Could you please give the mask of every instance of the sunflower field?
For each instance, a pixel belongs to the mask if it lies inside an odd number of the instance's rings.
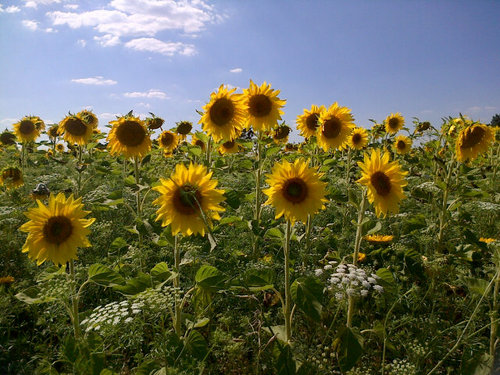
[[[336,102],[328,106],[313,105],[297,116],[294,126],[282,120],[286,100],[267,83],[251,85],[240,94],[222,84],[198,111],[200,127],[186,120],[167,125],[161,117],[139,118],[132,111],[102,126],[90,109],[66,116],[59,124],[46,124],[39,116],[26,116],[0,134],[0,225],[2,236],[0,256],[0,374],[168,375],[173,374],[344,374],[348,375],[487,374],[498,372],[500,349],[500,212],[498,123],[484,124],[462,115],[446,118],[438,125],[392,113],[369,126],[357,123],[351,109]],[[304,137],[303,143],[288,143],[292,131]]]

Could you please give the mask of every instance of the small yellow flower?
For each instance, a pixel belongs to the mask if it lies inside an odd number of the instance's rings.
[[[496,239],[492,238],[486,238],[482,237],[478,240],[481,242],[488,244],[498,241]]]
[[[387,133],[392,134],[396,134],[399,130],[403,128],[405,120],[403,116],[399,113],[393,114],[392,113],[386,118],[385,123],[385,128]]]
[[[393,148],[397,153],[402,154],[406,154],[410,152],[412,143],[412,140],[408,137],[402,135],[398,136],[397,136],[393,144]]]
[[[300,135],[307,139],[315,135],[319,125],[318,121],[320,116],[322,112],[326,110],[325,106],[320,106],[312,105],[310,110],[304,109],[303,114],[298,116],[296,121],[297,125],[297,129],[300,131]]]
[[[365,253],[359,252],[358,255],[357,260],[358,262],[362,262],[366,259],[366,255]]]
[[[394,237],[393,235],[367,235],[363,238],[367,241],[373,243],[387,243],[392,241]]]

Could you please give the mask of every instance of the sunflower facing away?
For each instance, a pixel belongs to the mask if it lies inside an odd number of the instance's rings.
[[[281,109],[285,104],[287,100],[282,100],[278,98],[279,90],[273,90],[270,85],[265,82],[259,87],[250,79],[250,87],[243,90],[245,99],[244,103],[248,109],[247,116],[247,120],[245,128],[253,127],[254,131],[262,131],[269,130],[274,127],[281,118],[284,113]]]
[[[326,110],[325,106],[320,106],[312,105],[310,110],[304,109],[303,114],[298,116],[296,120],[297,125],[297,129],[300,131],[300,135],[307,139],[315,135],[318,127],[319,126],[318,121],[320,116],[322,112]]]
[[[187,121],[182,121],[177,123],[177,127],[176,130],[177,134],[184,136],[185,136],[191,132],[193,126],[191,122]]]
[[[236,87],[230,90],[221,85],[217,91],[210,94],[210,102],[203,107],[204,112],[199,122],[202,126],[202,129],[217,142],[223,140],[225,141],[237,138],[241,133],[246,121],[244,99],[241,94],[235,94]]]
[[[213,172],[208,172],[206,167],[201,165],[191,164],[187,168],[182,164],[178,164],[174,172],[169,179],[160,179],[161,185],[152,188],[162,194],[152,203],[161,207],[157,211],[157,221],[162,220],[162,226],[172,225],[171,226],[173,236],[180,232],[184,235],[190,235],[199,233],[203,236],[206,230],[203,215],[210,225],[211,220],[221,220],[218,212],[226,210],[219,205],[225,198],[223,197],[224,190],[215,189],[219,181],[211,179]]]
[[[48,135],[52,140],[57,138],[59,135],[58,129],[58,125],[57,124],[53,124],[48,130],[47,133]]]
[[[394,151],[400,154],[406,154],[411,150],[412,140],[408,137],[401,135],[397,136],[393,144],[393,147]]]
[[[324,209],[326,190],[326,183],[320,180],[321,174],[317,173],[316,169],[308,167],[308,162],[297,158],[292,164],[284,160],[281,164],[275,164],[272,169],[272,173],[268,175],[267,182],[270,187],[262,191],[269,197],[265,204],[274,206],[276,210],[276,218],[283,216],[292,223],[299,220],[306,223],[308,214],[313,215],[320,209]]]
[[[58,129],[58,133],[62,135],[65,141],[72,144],[84,145],[88,143],[92,137],[93,133],[93,129],[91,125],[87,124],[86,122],[76,115],[69,115],[64,118],[59,124]]]
[[[80,198],[75,200],[72,194],[67,200],[62,192],[55,196],[51,193],[47,207],[41,201],[37,200],[38,207],[30,209],[25,215],[31,220],[21,226],[20,230],[29,234],[24,245],[22,251],[28,253],[29,258],[36,260],[38,265],[47,260],[59,265],[64,264],[70,260],[77,258],[77,247],[90,247],[91,245],[86,236],[90,233],[89,226],[96,220],[93,218],[83,219],[90,211],[83,211],[83,205]]]
[[[34,141],[40,136],[40,132],[45,128],[44,122],[37,116],[26,116],[20,121],[14,124],[13,125],[15,134],[18,140],[23,143]]]
[[[206,146],[204,141],[200,139],[195,135],[194,136],[193,134],[191,143],[193,146],[197,146],[200,147],[202,151],[205,150]]]
[[[235,141],[231,140],[223,143],[219,146],[218,150],[221,155],[238,153],[242,148],[242,146]]]
[[[400,113],[392,114],[392,113],[386,118],[385,123],[385,129],[387,133],[392,134],[396,134],[399,130],[403,128],[404,124],[404,118]]]
[[[272,136],[274,142],[278,144],[286,144],[288,141],[288,137],[291,130],[289,126],[283,124],[273,129]]]
[[[5,131],[0,134],[0,143],[5,146],[14,145],[16,142],[16,135],[10,132],[6,131]]]
[[[360,150],[366,147],[368,143],[368,133],[365,129],[360,127],[356,127],[352,132],[348,139],[347,144],[350,148],[358,150]]]
[[[79,112],[75,115],[85,122],[85,124],[89,126],[93,129],[96,129],[98,126],[98,119],[97,117],[92,111],[88,110],[83,110]]]
[[[347,141],[354,127],[354,119],[349,108],[345,107],[340,107],[336,101],[326,110],[322,112],[319,118],[319,126],[317,130],[317,136],[318,144],[325,152],[331,149],[337,149],[342,148]]]
[[[480,154],[486,152],[494,140],[495,132],[492,128],[482,124],[476,124],[461,130],[457,138],[455,147],[456,155],[458,161],[464,161],[468,159],[473,160]]]
[[[8,189],[16,188],[22,186],[24,183],[22,172],[19,168],[15,167],[5,167],[0,174],[0,185],[4,185]]]
[[[389,152],[381,156],[380,150],[372,150],[370,157],[366,152],[364,156],[364,162],[357,162],[362,171],[362,177],[357,181],[362,184],[368,187],[367,194],[369,202],[373,204],[377,216],[398,212],[398,204],[401,199],[405,197],[402,187],[408,184],[403,178],[408,172],[402,171],[398,163],[394,161],[389,163]]]
[[[112,126],[107,138],[109,151],[112,155],[121,154],[128,158],[139,156],[139,157],[143,157],[150,151],[152,142],[144,122],[137,117],[131,116],[123,116],[118,119],[110,122]]]
[[[178,144],[179,144],[179,140],[177,135],[169,131],[163,131],[160,135],[158,139],[158,143],[160,148],[162,148],[165,152],[169,152],[170,153],[177,148]]]
[[[367,235],[363,238],[367,241],[373,243],[387,243],[392,241],[394,237],[393,235],[381,235],[376,234],[372,235]]]

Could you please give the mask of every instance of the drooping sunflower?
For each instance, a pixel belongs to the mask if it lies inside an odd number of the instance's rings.
[[[179,139],[178,139],[177,135],[169,131],[163,131],[160,135],[158,139],[158,143],[160,148],[161,148],[166,152],[171,152],[176,149],[179,143]]]
[[[165,120],[152,114],[151,113],[152,117],[150,117],[146,118],[145,123],[145,124],[149,130],[154,130],[162,127],[163,123],[164,125]]]
[[[190,133],[191,131],[193,126],[191,122],[187,121],[181,121],[177,123],[177,127],[176,130],[177,134],[183,135],[184,136]]]
[[[237,138],[241,133],[246,121],[244,99],[242,95],[234,93],[236,88],[229,90],[221,85],[217,91],[210,94],[210,102],[203,107],[204,112],[198,123],[202,124],[202,128],[207,134],[212,136],[214,141],[218,142],[222,140],[226,141]]]
[[[61,153],[64,152],[65,148],[63,144],[62,143],[58,143],[59,144],[56,144],[55,148],[57,149],[55,150]]]
[[[20,230],[29,234],[24,245],[22,251],[28,253],[29,258],[36,260],[38,265],[47,260],[59,265],[64,264],[70,260],[77,258],[77,247],[90,247],[91,245],[86,236],[91,232],[88,228],[95,220],[95,218],[83,219],[90,211],[83,211],[83,205],[80,198],[74,200],[73,194],[67,199],[62,192],[55,196],[51,193],[47,207],[41,201],[37,200],[38,207],[30,209],[25,215],[31,220],[21,226]]]
[[[303,114],[298,116],[296,120],[297,125],[297,129],[300,131],[300,135],[307,139],[315,135],[318,127],[319,126],[318,121],[320,116],[322,112],[326,110],[325,106],[320,106],[312,105],[310,110],[304,109]]]
[[[405,197],[402,187],[408,184],[403,178],[408,172],[402,171],[399,164],[394,161],[389,163],[389,153],[386,153],[382,156],[379,149],[372,151],[370,156],[366,152],[364,158],[364,162],[357,162],[362,171],[362,177],[357,181],[362,184],[368,187],[367,194],[369,202],[373,204],[377,216],[384,215],[385,217],[387,213],[398,213],[398,202]]]
[[[23,143],[34,141],[40,136],[40,132],[45,128],[44,122],[37,116],[25,116],[22,120],[14,124],[13,125],[15,134],[18,140]]]
[[[59,124],[58,129],[58,133],[62,135],[65,141],[72,144],[84,145],[88,143],[92,137],[93,133],[93,127],[76,115],[67,115]]]
[[[495,132],[492,128],[482,124],[474,124],[476,125],[469,126],[462,130],[457,138],[455,148],[456,156],[458,161],[464,161],[468,159],[472,160],[476,159],[479,154],[486,152],[494,140]]]
[[[411,151],[412,140],[408,137],[402,135],[398,136],[397,136],[393,144],[393,150],[398,153],[401,154],[405,154]]]
[[[364,239],[369,242],[374,243],[387,243],[392,241],[394,237],[393,235],[380,235],[376,234],[374,235],[368,235],[364,236]]]
[[[272,137],[274,142],[278,144],[286,144],[288,141],[288,137],[291,130],[289,126],[288,126],[284,124],[280,125],[274,129],[273,128]]]
[[[322,112],[319,118],[319,126],[316,132],[318,144],[325,152],[331,149],[337,149],[342,148],[347,141],[354,127],[354,119],[349,108],[345,107],[340,107],[336,101],[326,110]]]
[[[385,129],[387,133],[392,134],[396,134],[399,130],[403,128],[405,119],[404,118],[400,113],[396,113],[396,114],[391,113],[386,119],[385,122]]]
[[[121,154],[128,158],[145,156],[150,151],[152,143],[147,129],[143,121],[138,118],[131,115],[126,116],[123,116],[116,120],[109,123],[113,125],[107,137],[109,153],[113,155]]]
[[[47,133],[50,139],[54,140],[55,139],[59,136],[59,132],[58,130],[59,128],[57,124],[53,124],[48,130]]]
[[[221,155],[238,153],[242,148],[240,144],[233,140],[222,143],[219,147],[218,150]]]
[[[15,167],[6,167],[1,171],[0,178],[0,185],[5,185],[6,189],[11,189],[19,187],[23,185],[24,183],[22,172],[19,168]]]
[[[192,138],[191,144],[195,146],[196,146],[200,147],[202,151],[205,150],[206,146],[204,141],[200,139],[195,135],[193,135]]]
[[[360,127],[356,127],[352,132],[348,139],[347,144],[349,147],[355,149],[360,150],[366,147],[368,143],[368,133],[365,129]]]
[[[79,112],[78,112],[76,116],[80,118],[81,120],[85,122],[85,124],[89,126],[93,129],[97,129],[98,125],[98,119],[96,115],[90,110],[83,110]]]
[[[324,208],[326,191],[326,183],[320,180],[322,175],[317,172],[316,168],[308,167],[309,162],[300,159],[296,159],[293,164],[285,160],[280,164],[275,164],[272,169],[272,173],[268,175],[267,182],[270,187],[262,191],[269,197],[265,204],[274,206],[276,210],[276,218],[283,216],[292,223],[299,220],[306,223],[308,214],[313,215],[319,210]]]
[[[6,130],[0,134],[0,143],[5,146],[7,146],[15,144],[16,136],[16,135]]]
[[[206,167],[201,165],[191,164],[187,168],[182,164],[178,164],[169,179],[160,179],[161,185],[152,188],[162,194],[152,203],[161,207],[157,211],[157,221],[162,221],[162,226],[171,225],[173,236],[180,232],[184,235],[200,234],[203,236],[206,230],[204,217],[209,225],[212,220],[220,220],[219,212],[226,210],[219,205],[225,198],[223,195],[224,191],[216,188],[218,181],[212,178],[212,172],[208,172]]]
[[[264,131],[269,130],[274,127],[281,118],[284,113],[281,109],[285,104],[286,100],[279,99],[278,96],[281,90],[273,90],[270,85],[265,82],[259,87],[250,79],[250,87],[243,90],[244,94],[244,103],[248,109],[245,128],[253,127],[254,131]]]

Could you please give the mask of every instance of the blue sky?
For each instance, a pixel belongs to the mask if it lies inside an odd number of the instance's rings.
[[[287,100],[283,119],[294,126],[296,117],[313,104],[330,106],[335,101],[351,109],[358,126],[370,127],[369,117],[381,121],[390,113],[401,112],[409,124],[414,116],[440,126],[442,117],[463,113],[475,120],[489,122],[495,113],[500,113],[500,1],[332,1],[256,0],[252,1],[166,0],[113,0],[77,1],[55,0],[0,0],[0,130],[8,128],[26,114],[38,115],[48,123],[59,122],[67,113],[89,108],[97,114],[102,128],[118,114],[124,114],[131,110],[144,117],[150,112],[166,119],[167,129],[183,119],[198,122],[200,117],[197,113],[221,83],[237,87],[239,92],[248,87],[250,78],[259,85],[265,80],[281,91],[280,98]]]

